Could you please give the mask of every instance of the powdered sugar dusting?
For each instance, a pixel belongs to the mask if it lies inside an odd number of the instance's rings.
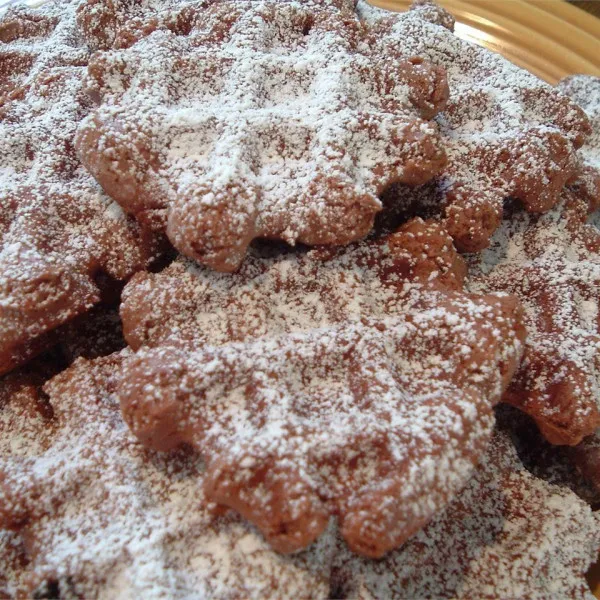
[[[558,87],[562,92],[568,96],[586,111],[592,126],[592,134],[579,152],[584,158],[585,164],[600,171],[600,82],[598,77],[582,75],[575,75],[566,78],[559,82]]]
[[[216,517],[202,494],[203,466],[197,455],[184,451],[168,455],[143,450],[129,434],[120,416],[111,381],[115,369],[128,355],[127,350],[122,355],[77,363],[46,386],[54,411],[54,428],[39,430],[48,446],[31,445],[24,457],[6,454],[6,438],[32,426],[24,417],[0,441],[2,448],[1,468],[24,494],[11,515],[24,511],[29,518],[16,533],[0,532],[0,551],[5,569],[0,582],[11,594],[96,597],[193,598],[315,598],[498,597],[587,597],[583,575],[600,545],[600,526],[588,507],[568,490],[535,478],[524,469],[504,431],[496,432],[474,478],[455,500],[422,531],[382,561],[364,560],[348,552],[332,526],[310,550],[287,557],[272,551],[257,532],[231,515]],[[22,536],[27,538],[31,554],[28,560],[23,556]],[[0,485],[0,494],[4,502],[6,488]],[[3,526],[8,513],[2,512]]]
[[[593,598],[584,577],[587,568],[595,560],[600,544],[600,522],[587,505],[567,489],[536,478],[525,469],[505,431],[497,430],[475,475],[456,500],[399,550],[378,562],[362,561],[343,551],[336,555],[333,574],[335,597],[354,598],[524,598],[546,598],[550,597]]]
[[[587,194],[594,207],[600,205],[600,78],[586,75],[575,75],[561,80],[558,85],[558,89],[578,103],[586,111],[592,126],[592,134],[580,151],[580,156],[582,160],[582,168],[578,178],[578,184],[582,192]]]
[[[3,447],[0,462],[4,480],[0,488],[2,524],[19,514],[28,514],[29,522],[18,529],[29,539],[29,563],[14,568],[2,561],[17,590],[25,596],[95,597],[194,598],[271,597],[274,591],[288,597],[325,597],[328,583],[326,544],[313,548],[310,555],[283,557],[270,550],[259,534],[233,517],[212,517],[204,499],[201,485],[203,466],[198,456],[184,452],[173,455],[158,455],[144,450],[131,436],[121,418],[118,403],[111,392],[110,374],[124,357],[116,356],[91,363],[81,360],[46,386],[54,409],[54,428],[40,431],[47,446],[29,445],[22,458]],[[24,418],[17,420],[10,436],[31,430],[33,423]],[[19,495],[19,502],[7,506],[6,491]],[[0,542],[15,544],[19,541],[3,533]],[[10,404],[0,412],[4,421]]]
[[[92,48],[106,50],[114,44],[119,36],[123,37],[122,29],[134,28],[145,21],[155,18],[169,7],[179,6],[180,8],[185,4],[180,0],[137,0],[133,1],[127,0],[82,0],[79,5],[77,11],[77,22],[86,39],[86,43]],[[206,5],[212,0],[195,0],[188,5],[198,6]]]
[[[576,443],[599,426],[600,376],[596,358],[600,349],[597,321],[598,311],[596,290],[600,283],[600,264],[598,260],[598,233],[586,223],[587,205],[581,206],[575,198],[565,202],[543,217],[535,218],[517,213],[504,223],[493,239],[492,246],[478,259],[474,257],[470,288],[479,291],[501,290],[518,295],[524,304],[528,330],[527,348],[524,363],[507,399],[533,415],[550,441]]]

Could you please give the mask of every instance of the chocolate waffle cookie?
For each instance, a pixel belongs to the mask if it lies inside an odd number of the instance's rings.
[[[584,75],[574,75],[565,78],[559,82],[557,88],[584,109],[592,127],[592,133],[580,150],[579,154],[581,162],[577,178],[572,187],[575,187],[579,194],[585,194],[585,200],[589,202],[592,209],[596,209],[600,204],[600,78]]]
[[[288,557],[271,550],[258,533],[231,514],[217,514],[206,499],[203,488],[204,467],[199,457],[188,449],[166,454],[144,450],[126,430],[114,392],[114,373],[130,353],[126,352],[89,362],[82,360],[44,386],[53,414],[48,422],[40,421],[35,413],[22,414],[0,439],[2,483],[0,487],[1,527],[12,526],[13,530],[0,530],[0,554],[4,568],[0,581],[9,596],[110,598],[114,597],[303,598],[509,597],[587,597],[583,575],[600,545],[600,529],[596,515],[568,489],[538,479],[525,469],[505,431],[496,430],[473,478],[453,502],[401,548],[377,562],[352,555],[332,527],[307,551]],[[6,511],[6,489],[18,491]],[[5,450],[18,439],[31,440],[15,449]],[[0,423],[7,422],[7,407],[0,408]]]
[[[596,431],[595,433],[587,437],[579,444],[566,450],[572,462],[576,467],[579,472],[590,484],[600,495],[600,432]]]
[[[567,488],[538,479],[525,468],[510,440],[509,432],[497,429],[475,475],[453,502],[401,548],[379,561],[365,561],[342,550],[336,556],[332,573],[332,597],[357,599],[454,598],[473,599],[490,598],[592,598],[584,574],[596,558],[600,545],[600,522],[589,506]]]
[[[44,361],[34,361],[27,366],[0,378],[0,462],[9,459],[16,462],[24,461],[29,453],[42,453],[48,448],[46,443],[51,429],[52,409],[40,392],[40,386],[58,370],[58,362],[47,357]],[[0,535],[0,598],[15,598],[17,590],[26,578],[26,571],[29,560],[25,542],[19,534],[1,527]],[[0,503],[0,514],[4,515],[7,508]]]
[[[184,450],[166,455],[145,450],[126,429],[114,391],[114,373],[128,353],[92,361],[80,360],[43,387],[51,404],[52,416],[43,428],[39,417],[16,410],[17,398],[0,407],[0,426],[19,413],[0,439],[0,555],[8,596],[66,598],[157,597],[189,597],[212,598],[327,597],[329,563],[327,540],[311,549],[311,554],[287,558],[272,551],[258,533],[231,515],[217,516],[206,501],[202,490],[203,464],[197,454]]]
[[[253,249],[237,274],[218,274],[181,259],[159,274],[139,274],[126,286],[121,312],[127,341],[138,352],[126,363],[117,388],[125,418],[135,435],[149,447],[165,450],[187,442],[197,448],[208,462],[205,488],[210,499],[233,508],[257,525],[276,549],[287,552],[307,546],[324,531],[331,515],[337,515],[342,534],[354,551],[376,557],[401,544],[418,529],[463,485],[488,440],[493,422],[491,407],[498,401],[519,360],[523,336],[518,305],[509,297],[467,295],[461,291],[464,266],[446,233],[437,225],[415,220],[387,238],[337,251],[321,250],[268,257]]]
[[[356,20],[352,0],[250,1],[88,0],[31,12],[20,9],[0,23],[0,40],[9,47],[0,75],[0,143],[13,158],[0,168],[0,286],[0,372],[5,355],[9,369],[58,340],[53,350],[0,378],[0,596],[70,598],[226,598],[587,597],[583,574],[600,547],[600,525],[569,475],[530,461],[517,435],[492,409],[506,391],[530,402],[524,371],[545,383],[564,375],[548,405],[528,407],[548,437],[582,435],[595,427],[597,320],[594,292],[598,234],[586,221],[600,200],[589,143],[573,178],[573,149],[584,139],[585,121],[565,102],[546,115],[551,97],[525,93],[501,143],[508,141],[519,118],[541,129],[509,146],[511,161],[532,171],[515,183],[493,147],[472,153],[503,174],[469,181],[485,189],[519,190],[531,210],[544,210],[564,177],[573,180],[561,203],[540,219],[515,212],[509,256],[498,258],[496,245],[483,257],[474,288],[496,282],[486,269],[502,268],[517,251],[552,268],[539,293],[525,282],[511,290],[524,298],[526,315],[514,296],[465,292],[465,265],[440,222],[413,220],[389,235],[340,248],[309,248],[251,239],[261,237],[337,245],[365,234],[379,206],[376,196],[393,180],[417,184],[437,173],[444,159],[435,130],[428,122],[447,100],[442,71],[403,51],[430,34],[428,22],[451,28],[449,14],[428,2],[419,2],[411,14],[369,26]],[[119,281],[148,266],[157,243],[151,231],[168,233],[193,258],[230,273],[218,273],[181,256],[161,273],[138,273],[125,289],[121,310],[127,349],[113,307],[91,306],[119,298]],[[484,208],[465,209],[459,192],[442,200],[445,222],[459,240],[452,214],[461,214],[473,238],[485,237],[495,196]],[[87,163],[110,172],[104,184],[142,225],[129,218],[98,189],[73,152],[74,128],[90,110],[88,93],[102,104],[81,129],[78,145]],[[265,113],[287,117],[305,98],[317,99],[300,118],[264,139],[257,132]],[[593,482],[598,455],[589,436],[571,452]],[[335,111],[351,115],[351,126],[327,128],[309,111],[317,107],[326,122]],[[490,87],[500,64],[484,58],[475,71]],[[207,115],[195,109],[215,88],[224,105]],[[126,111],[137,93],[148,110],[138,122]],[[308,163],[317,179],[282,177]],[[521,96],[497,85],[502,106]],[[101,50],[90,60],[86,90],[81,82],[92,47]],[[537,190],[541,170],[547,170],[549,191]],[[587,97],[585,80],[569,82],[581,97]],[[303,133],[312,154],[297,154]],[[1,345],[9,325],[13,333],[5,352]],[[366,100],[367,84],[382,95]],[[547,319],[538,318],[540,307],[553,309]],[[525,347],[524,319],[533,333]],[[146,81],[149,51],[157,50]],[[559,304],[560,293],[569,293],[570,305]],[[199,134],[209,139],[197,155]],[[232,128],[227,117],[245,118]],[[526,346],[526,362],[514,377]]]
[[[561,203],[545,215],[538,217],[528,215],[515,209],[496,234],[491,247],[480,256],[472,256],[471,289],[482,291],[504,291],[517,295],[524,303],[528,334],[525,357],[521,368],[505,397],[506,401],[522,409],[533,417],[548,440],[554,443],[574,445],[600,427],[600,331],[598,327],[598,291],[600,287],[600,234],[596,226],[587,220],[600,199],[596,197],[593,169],[598,163],[597,133],[583,149],[581,177],[575,186],[564,190]],[[579,78],[579,86],[586,80],[588,104],[583,106],[598,125],[600,78]]]
[[[13,8],[0,19],[0,153],[3,157],[0,172],[0,360],[0,374],[8,371],[53,343],[55,329],[100,302],[102,291],[99,277],[104,274],[113,279],[124,279],[148,264],[156,249],[153,236],[146,233],[105,195],[75,156],[73,142],[77,124],[89,110],[83,83],[89,52],[79,35],[75,18],[76,2],[52,3],[38,10]]]
[[[111,197],[140,221],[165,230],[178,251],[220,271],[233,271],[240,265],[249,243],[258,237],[310,244],[345,244],[367,235],[381,206],[377,194],[393,181],[422,184],[441,171],[446,159],[435,127],[426,121],[444,107],[448,93],[444,71],[405,51],[397,39],[373,33],[356,17],[352,0],[260,2],[240,1],[202,3],[131,27],[136,31],[122,34],[124,47],[97,55],[89,66],[90,88],[101,104],[80,126],[76,145],[83,162]]]
[[[442,174],[430,183],[416,189],[394,185],[385,195],[384,227],[394,224],[407,213],[440,217],[460,250],[475,251],[485,248],[502,219],[503,200],[509,196],[518,199],[529,212],[538,213],[546,211],[557,203],[564,185],[578,174],[577,148],[582,145],[591,129],[584,112],[571,100],[544,82],[495,53],[457,37],[451,32],[452,18],[442,9],[429,2],[416,3],[413,12],[420,18],[410,18],[381,10],[360,12],[379,29],[381,36],[396,37],[404,52],[421,56],[446,71],[451,92],[447,106],[436,118],[449,162]]]

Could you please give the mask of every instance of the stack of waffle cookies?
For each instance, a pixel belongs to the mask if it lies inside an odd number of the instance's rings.
[[[428,0],[418,0],[406,14],[389,13],[354,0],[57,0],[38,8],[12,7],[0,19],[0,518],[0,596],[11,598],[589,598],[585,575],[600,546],[600,349],[600,232],[595,220],[600,203],[600,78],[573,76],[552,87],[493,53],[455,37],[453,16]]]

